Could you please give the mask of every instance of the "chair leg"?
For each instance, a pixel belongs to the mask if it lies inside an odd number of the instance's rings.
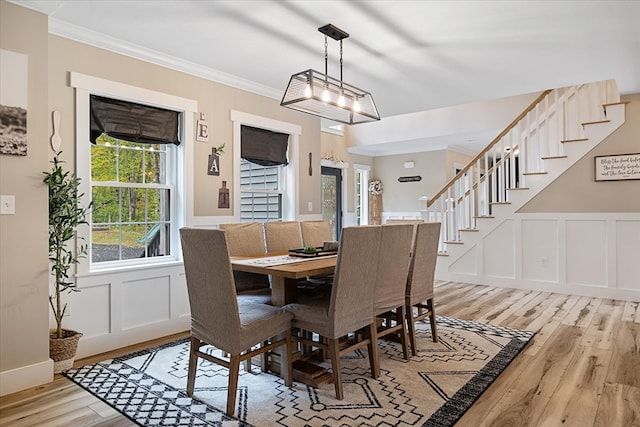
[[[336,396],[337,400],[343,400],[343,393],[342,380],[340,358],[339,343],[339,339],[328,339],[330,357],[332,361],[332,367],[334,380],[334,384]]]
[[[193,394],[194,388],[197,365],[198,358],[197,353],[201,341],[191,336],[190,343],[190,350],[188,370],[187,393],[190,397]]]
[[[374,317],[374,321],[369,325],[369,340],[368,349],[370,365],[371,372],[374,379],[378,378],[380,374],[380,368],[378,348],[377,323]]]
[[[405,319],[404,306],[401,306],[396,309],[397,313],[396,321],[398,325],[402,325],[399,331],[401,343],[403,351],[403,356],[405,360],[409,360],[408,339],[407,329],[405,326]]]
[[[239,373],[240,359],[240,355],[231,355],[229,366],[228,390],[227,397],[227,401],[226,414],[229,416],[233,416],[235,409],[235,405]]]
[[[415,331],[415,319],[413,315],[413,306],[407,304],[405,308],[406,310],[406,315],[408,335],[409,337],[412,354],[413,356],[417,356],[416,338]]]
[[[292,385],[293,372],[292,361],[294,348],[295,350],[290,329],[286,331],[286,336],[285,338],[286,342],[285,349],[281,354],[281,375],[283,376],[284,382],[286,386],[291,387]]]
[[[435,311],[434,308],[433,299],[430,299],[426,301],[430,312],[430,320],[432,336],[433,342],[437,343],[438,341],[436,325]]]

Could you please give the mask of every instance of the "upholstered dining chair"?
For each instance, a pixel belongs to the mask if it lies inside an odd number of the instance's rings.
[[[270,305],[249,302],[239,303],[237,299],[225,232],[221,230],[209,229],[181,228],[180,233],[189,302],[191,311],[190,350],[187,385],[187,394],[193,396],[198,358],[226,367],[229,371],[226,412],[230,417],[234,413],[240,362],[285,345],[287,350],[282,352],[281,372],[286,385],[290,387],[292,379],[292,367],[289,355],[293,349],[291,338],[291,313]],[[201,351],[202,347],[208,345],[216,347],[229,355],[229,360]]]
[[[380,262],[377,268],[374,299],[374,320],[378,323],[377,332],[378,338],[393,334],[400,338],[404,359],[409,360],[407,329],[405,325],[405,294],[410,261],[411,257],[412,241],[414,225],[410,223],[401,224],[381,225]]]
[[[381,230],[380,226],[360,226],[358,227],[347,227],[342,230],[341,239],[336,262],[335,278],[331,291],[330,299],[319,298],[287,305],[284,308],[293,314],[292,327],[298,330],[298,335],[294,334],[292,338],[305,346],[311,346],[328,351],[328,356],[331,360],[336,399],[343,400],[343,389],[340,357],[362,347],[367,346],[372,377],[377,378],[379,367],[377,347],[371,338],[375,336],[375,324],[373,320],[373,301],[375,278],[378,262]],[[362,339],[354,339],[354,332],[363,330],[358,335]],[[311,336],[320,336],[319,340],[308,338]]]
[[[329,221],[325,220],[309,220],[309,221],[300,221],[300,227],[302,235],[303,245],[319,248],[323,247],[325,241],[331,241],[333,240]]]
[[[266,249],[264,235],[263,223],[253,222],[251,223],[234,223],[220,224],[218,227],[226,232],[229,251],[230,256],[247,256],[264,255]],[[246,272],[233,271],[233,273],[239,300],[246,301],[259,302],[269,304],[271,303],[271,294],[269,277],[265,275]]]
[[[434,305],[434,280],[441,223],[437,222],[428,222],[417,225],[407,283],[405,305],[408,332],[413,356],[417,355],[415,327],[415,322],[429,317],[431,326],[432,340],[438,342]]]
[[[266,222],[264,225],[265,231],[266,247],[268,252],[287,252],[291,249],[295,249],[303,247],[299,221],[279,221],[277,222]]]

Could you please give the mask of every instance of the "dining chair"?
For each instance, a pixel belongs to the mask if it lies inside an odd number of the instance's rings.
[[[230,256],[249,256],[264,255],[266,251],[263,224],[258,222],[250,223],[233,223],[219,224],[219,228],[226,232]],[[271,304],[271,294],[269,277],[265,275],[246,272],[235,271],[233,272],[238,298],[242,301],[250,301]]]
[[[309,221],[300,221],[300,227],[304,246],[310,246],[318,248],[322,248],[325,241],[332,241],[334,240],[331,233],[330,222],[326,220],[309,220]]]
[[[287,252],[291,249],[298,249],[303,247],[302,238],[299,221],[280,221],[276,222],[266,222],[264,225],[267,252]]]
[[[282,356],[281,369],[285,384],[291,386],[292,376],[291,353],[293,348],[291,338],[291,324],[292,314],[280,308],[265,304],[249,302],[239,303],[237,299],[226,235],[224,230],[185,228],[181,228],[180,233],[188,295],[191,313],[190,346],[187,386],[187,394],[192,397],[194,390],[198,358],[226,367],[229,371],[226,412],[230,417],[234,413],[240,362],[265,353],[281,346],[287,347]],[[221,358],[200,349],[208,344],[229,354],[229,358]]]
[[[305,247],[309,246],[317,248],[324,248],[324,241],[332,241],[334,240],[331,233],[330,222],[326,220],[311,220],[307,221],[301,221],[300,226],[303,243]],[[303,294],[306,288],[311,292],[315,292],[315,287],[330,284],[333,280],[333,274],[327,274],[327,275],[308,277],[304,283],[307,287],[302,290]]]
[[[286,305],[285,309],[293,314],[292,327],[296,332],[291,338],[304,346],[312,346],[327,351],[331,361],[336,399],[343,400],[343,389],[340,357],[362,347],[367,347],[372,378],[378,378],[379,366],[377,347],[373,341],[376,326],[373,320],[373,301],[375,277],[378,265],[381,230],[380,226],[359,226],[357,227],[345,227],[342,231],[340,244],[337,256],[334,281],[329,299],[319,298]],[[355,331],[360,338],[356,341]]]
[[[434,279],[440,233],[441,223],[437,222],[428,222],[417,225],[407,283],[405,306],[408,332],[413,356],[417,355],[415,322],[429,317],[433,342],[438,342],[434,305]]]
[[[399,337],[405,361],[409,359],[407,328],[405,324],[405,297],[407,280],[411,256],[412,240],[414,225],[410,223],[381,225],[380,262],[376,271],[374,302],[374,320],[377,324],[377,339],[392,334]]]

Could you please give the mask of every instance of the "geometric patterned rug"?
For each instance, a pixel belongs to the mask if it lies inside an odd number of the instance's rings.
[[[371,379],[366,351],[356,351],[342,358],[344,401],[335,400],[333,384],[324,384],[316,388],[297,382],[289,389],[278,376],[267,373],[247,373],[241,367],[235,418],[224,415],[228,370],[200,359],[193,398],[186,394],[189,341],[184,339],[172,343],[67,371],[66,376],[138,424],[144,426],[285,426],[290,427],[323,426],[452,426],[500,374],[534,336],[532,332],[437,316],[439,343],[432,342],[429,324],[417,321],[418,355],[405,362],[399,343],[380,339],[380,356],[381,374],[378,379]]]

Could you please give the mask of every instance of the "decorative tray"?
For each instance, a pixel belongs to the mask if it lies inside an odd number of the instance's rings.
[[[316,257],[336,255],[338,251],[337,249],[333,250],[325,250],[321,248],[317,249],[313,252],[306,252],[303,248],[298,249],[289,249],[289,256],[304,257]]]

